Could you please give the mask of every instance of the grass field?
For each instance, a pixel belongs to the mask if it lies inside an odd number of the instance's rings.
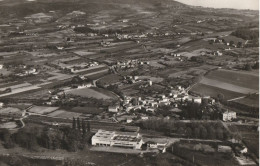
[[[69,111],[72,112],[80,113],[89,114],[98,114],[104,111],[102,108],[92,107],[76,107],[69,109],[64,109]]]
[[[220,69],[209,72],[197,85],[193,87],[191,91],[198,94],[203,95],[208,95],[213,97],[217,97],[219,93],[224,95],[224,99],[227,100],[239,97],[244,96],[250,93],[254,93],[258,92],[259,86],[259,82],[258,80],[259,78],[255,73],[242,71],[235,71]],[[246,104],[258,105],[258,101],[257,103],[256,100],[246,99],[241,99],[241,102],[242,101]]]
[[[259,107],[259,95],[250,95],[252,96],[248,96],[244,98],[233,101],[235,102],[249,106],[254,107]]]
[[[107,85],[115,83],[123,79],[122,78],[122,77],[118,75],[114,74],[110,74],[104,77],[97,81],[102,85]]]
[[[28,110],[28,111],[33,113],[42,114],[47,114],[53,112],[59,108],[60,107],[49,107],[39,106],[35,106]]]
[[[246,94],[251,93],[257,92],[256,90],[248,88],[243,87],[228,83],[217,80],[206,78],[205,77],[199,82],[203,84],[212,86],[223,89],[230,91]]]
[[[97,88],[85,88],[81,89],[75,89],[68,92],[70,94],[76,95],[84,97],[100,99],[111,99],[117,97],[114,94],[106,90]]]
[[[197,84],[193,87],[191,91],[198,94],[202,95],[214,97],[218,97],[218,94],[222,94],[224,95],[224,99],[227,100],[239,97],[245,95],[237,92],[234,92],[227,90],[219,88],[212,86],[199,83]]]
[[[49,115],[48,113],[48,116],[53,117],[57,117],[67,119],[72,119],[72,117],[75,117],[76,118],[81,116],[81,113],[71,112],[70,112],[63,110],[57,110],[53,112],[52,111]]]
[[[206,77],[207,78],[220,81],[231,84],[247,88],[258,90],[259,88],[259,77],[249,72],[233,71],[229,70],[219,69],[220,70],[213,71],[209,73]],[[250,85],[249,83],[250,80]]]

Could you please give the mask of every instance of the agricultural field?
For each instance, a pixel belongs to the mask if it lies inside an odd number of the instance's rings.
[[[104,110],[102,108],[92,107],[88,107],[84,106],[86,107],[75,107],[68,109],[63,109],[66,111],[74,112],[78,113],[87,114],[99,114],[103,112]]]
[[[59,107],[49,107],[39,106],[35,106],[28,110],[28,112],[44,115],[42,114],[48,114],[57,110]]]
[[[259,77],[255,75],[255,73],[248,72],[233,71],[221,69],[220,69],[209,72],[205,77],[201,79],[201,81],[193,87],[191,91],[198,94],[203,95],[208,95],[213,97],[217,97],[220,93],[224,95],[224,99],[227,100],[235,98],[244,96],[250,93],[254,93],[258,92],[259,87],[258,83],[258,79]],[[250,83],[247,82],[250,81]]]
[[[66,119],[72,119],[72,117],[77,118],[77,117],[81,117],[81,115],[83,114],[74,112],[70,112],[63,110],[57,110],[53,112],[52,112],[46,115],[49,117],[54,117]]]
[[[254,89],[258,91],[259,87],[259,77],[254,73],[250,72],[236,71],[221,69],[210,72],[207,76],[206,74],[206,78],[207,78],[220,81],[247,88]],[[250,81],[250,84],[247,82]]]
[[[241,93],[234,92],[220,88],[219,88],[212,86],[199,83],[192,87],[191,91],[197,94],[200,94],[202,96],[209,96],[217,98],[219,94],[223,94],[224,95],[224,99],[227,100],[243,96],[245,95]]]
[[[122,81],[122,77],[118,75],[114,74],[108,74],[110,75],[106,75],[106,76],[101,78],[101,79],[98,80],[98,83],[102,85],[109,85],[120,81],[121,79]]]
[[[235,102],[245,105],[252,107],[258,108],[259,106],[259,95],[249,95],[251,96],[247,96],[243,98],[235,100],[234,102]]]
[[[84,88],[82,89],[74,89],[68,92],[70,94],[84,97],[91,98],[102,99],[106,100],[108,99],[112,99],[116,97],[113,93],[106,90],[101,89],[97,88]]]

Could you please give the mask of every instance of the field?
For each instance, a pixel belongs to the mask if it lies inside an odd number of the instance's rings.
[[[81,113],[86,114],[98,114],[104,111],[102,108],[92,107],[76,107],[69,109],[64,109],[67,110],[71,112]]]
[[[226,90],[240,93],[245,94],[257,92],[256,90],[242,87],[234,85],[235,84],[232,84],[220,81],[212,79],[209,79],[204,77],[200,82],[201,83],[205,85],[209,85],[212,86]]]
[[[106,90],[101,89],[97,88],[85,88],[81,89],[75,89],[68,92],[70,94],[71,94],[84,97],[100,99],[110,99],[115,98],[115,95],[112,93]]]
[[[208,85],[197,83],[199,84],[197,84],[193,87],[191,91],[197,94],[214,97],[217,98],[219,93],[224,95],[224,99],[227,100],[239,97],[245,95],[240,93],[230,91],[223,89]]]
[[[55,117],[67,119],[72,119],[72,117],[75,117],[76,118],[81,116],[81,113],[71,112],[70,112],[63,110],[57,110],[55,111],[50,113],[46,116],[53,117]]]
[[[246,105],[252,107],[257,107],[255,108],[259,107],[259,95],[250,95],[252,96],[248,96],[244,98],[233,101],[235,102]]]
[[[206,77],[210,79],[216,80],[235,85],[247,88],[258,90],[259,88],[259,78],[257,74],[251,72],[235,71],[220,69],[219,70],[213,71],[209,73]],[[250,81],[250,84],[247,82]]]
[[[98,80],[98,82],[102,85],[106,85],[115,83],[123,79],[122,78],[122,77],[118,75],[114,74],[110,74]]]
[[[53,112],[59,108],[60,107],[49,107],[39,106],[35,106],[30,109],[28,111],[32,113],[43,114],[47,114]]]
[[[217,70],[215,70],[209,73],[197,84],[193,87],[191,91],[198,94],[203,95],[208,95],[213,97],[217,97],[219,93],[220,94],[223,94],[225,100],[233,99],[239,97],[244,96],[250,93],[254,93],[258,92],[259,87],[258,82],[258,78],[259,78],[255,73],[251,72],[237,71],[233,71],[221,69]],[[247,103],[247,102],[244,98],[244,102]],[[256,104],[258,103],[254,103],[252,104]]]

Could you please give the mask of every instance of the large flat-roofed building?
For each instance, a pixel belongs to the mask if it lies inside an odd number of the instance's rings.
[[[92,137],[92,145],[97,146],[113,146],[130,148],[137,149],[141,149],[141,147],[143,143],[142,137],[139,133],[133,132],[135,133],[127,132],[122,132],[101,130],[101,129]]]

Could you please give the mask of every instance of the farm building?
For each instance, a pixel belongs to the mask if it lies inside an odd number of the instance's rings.
[[[231,121],[232,119],[236,119],[236,112],[231,111],[227,111],[223,113],[223,121]]]
[[[109,112],[117,113],[119,110],[119,106],[109,106],[108,109]]]
[[[102,130],[100,129],[92,138],[92,145],[97,146],[113,146],[129,148],[137,149],[141,149],[141,147],[143,143],[142,137],[139,133],[133,132],[124,132],[108,131]]]

